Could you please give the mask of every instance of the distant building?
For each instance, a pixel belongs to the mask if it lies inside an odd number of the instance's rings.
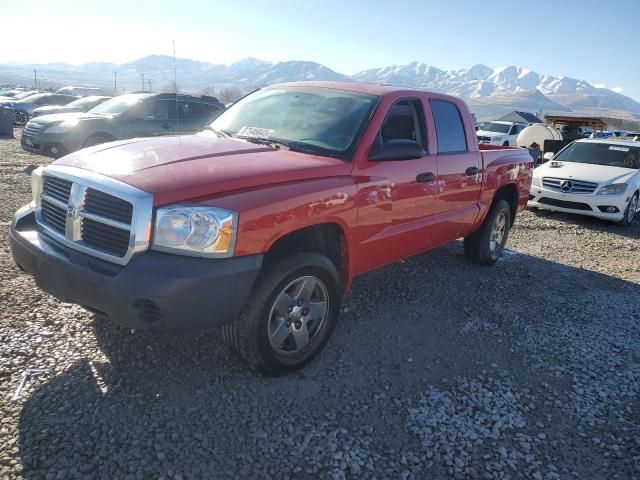
[[[537,116],[531,113],[522,111],[514,111],[509,114],[497,120],[502,121],[507,121],[527,124],[536,123],[544,123]]]

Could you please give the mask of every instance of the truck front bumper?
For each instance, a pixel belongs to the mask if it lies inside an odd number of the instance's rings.
[[[224,259],[204,259],[150,251],[133,258],[126,266],[115,265],[72,250],[57,243],[39,230],[32,213],[16,221],[10,232],[10,244],[13,257],[17,265],[32,275],[40,288],[65,302],[75,303],[97,313],[105,315],[113,322],[137,329],[148,328],[173,331],[205,330],[232,322],[237,316],[247,299],[262,264],[262,254]]]
[[[590,216],[612,221],[619,221],[623,219],[625,210],[629,201],[632,192],[624,195],[607,195],[585,194],[565,193],[539,186],[532,185],[528,205],[529,206],[563,212]]]

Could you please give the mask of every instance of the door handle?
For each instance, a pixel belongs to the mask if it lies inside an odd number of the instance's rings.
[[[465,172],[467,176],[473,176],[479,173],[480,171],[478,167],[473,166],[466,169]]]
[[[421,173],[416,176],[416,181],[420,183],[424,183],[433,181],[435,177],[433,173],[431,172],[424,172],[426,173]]]

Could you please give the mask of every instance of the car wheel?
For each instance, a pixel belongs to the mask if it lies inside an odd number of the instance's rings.
[[[482,225],[479,230],[464,239],[464,252],[468,259],[474,263],[482,265],[493,265],[500,257],[504,249],[508,236],[511,225],[511,210],[507,201],[502,199],[497,201],[493,204]]]
[[[506,142],[503,142],[502,146],[508,146],[510,145],[509,141],[504,141]]]
[[[14,124],[18,126],[24,126],[29,120],[29,114],[26,112],[20,111],[18,111],[14,113]]]
[[[103,134],[97,134],[93,135],[86,140],[83,146],[85,148],[105,143],[110,142],[116,140],[109,135]]]
[[[264,274],[259,277],[247,302],[236,321],[223,327],[223,337],[228,346],[242,357],[254,369],[267,374],[280,375],[302,368],[320,352],[328,340],[335,326],[340,309],[341,295],[339,275],[335,266],[327,257],[316,253],[306,252],[293,255],[273,264],[266,264]]]
[[[631,198],[625,210],[623,219],[617,223],[623,226],[630,226],[635,219],[638,207],[639,197],[639,193],[635,192]]]

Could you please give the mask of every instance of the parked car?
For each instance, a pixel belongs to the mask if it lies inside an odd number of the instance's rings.
[[[28,91],[22,91],[12,96],[8,96],[0,98],[0,105],[4,107],[6,103],[11,103],[25,98],[39,92],[34,90],[30,90]]]
[[[36,108],[48,105],[57,105],[55,106],[65,105],[77,99],[77,97],[52,93],[37,93],[25,97],[14,102],[6,102],[2,105],[12,108],[14,112],[14,125],[21,126],[25,125],[29,120],[31,112]]]
[[[57,158],[79,149],[111,141],[130,138],[177,134],[194,133],[201,130],[225,108],[215,97],[200,97],[185,95],[178,95],[177,102],[175,94],[142,93],[118,96],[99,105],[86,113],[47,115],[35,118],[26,125],[21,139],[22,147],[28,151]]]
[[[79,97],[88,96],[97,96],[102,95],[105,93],[102,88],[94,87],[82,87],[66,86],[68,87],[63,87],[57,90],[56,93],[71,95]]]
[[[506,121],[495,121],[491,122],[484,122],[476,132],[477,139],[480,144],[485,144],[507,146],[516,146],[517,138],[519,134],[526,126],[524,124]]]
[[[590,139],[611,139],[616,138],[616,135],[611,131],[593,131],[589,136]]]
[[[552,160],[534,169],[533,182],[529,203],[530,206],[591,216],[616,222],[628,227],[634,220],[638,207],[638,198],[640,190],[640,142],[619,140],[591,140],[583,139],[571,143],[555,155]]]
[[[33,172],[33,202],[16,212],[10,233],[12,256],[19,266],[33,275],[40,288],[68,302],[74,302],[105,314],[113,321],[136,328],[187,330],[222,326],[226,342],[260,372],[283,373],[302,367],[324,347],[338,319],[342,295],[350,286],[354,276],[463,237],[465,253],[472,262],[490,266],[500,258],[516,214],[527,206],[533,163],[526,149],[478,147],[470,111],[460,98],[419,90],[353,83],[305,82],[277,85],[251,93],[219,116],[204,133],[188,136],[140,139],[100,146],[72,154]]]
[[[50,105],[36,108],[31,113],[31,118],[35,118],[44,115],[48,115],[62,113],[67,113],[86,112],[112,98],[109,96],[89,96],[85,97],[82,97],[62,106],[56,106]]]

